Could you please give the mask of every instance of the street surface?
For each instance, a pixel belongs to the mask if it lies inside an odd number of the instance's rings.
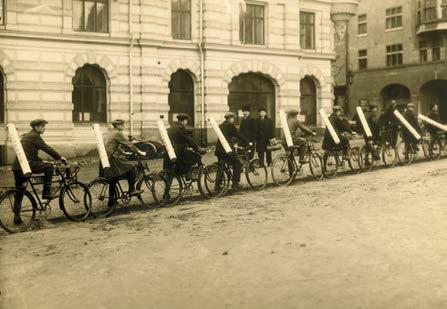
[[[52,217],[30,231],[15,235],[0,234],[0,308],[306,308],[447,308],[447,159],[434,162],[418,162],[408,167],[380,168],[368,173],[356,175],[343,175],[331,180],[297,182],[286,188],[270,186],[263,192],[245,191],[215,200],[190,199],[173,208],[152,210],[145,206],[120,207],[110,218],[91,220],[79,224],[60,219],[54,205]]]

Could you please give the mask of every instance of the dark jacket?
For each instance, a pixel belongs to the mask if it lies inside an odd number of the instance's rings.
[[[425,126],[427,130],[430,134],[436,135],[439,131],[441,131],[440,129],[428,123],[425,123]],[[426,116],[429,118],[439,123],[440,123],[439,113],[438,115],[438,113],[434,111],[430,111],[430,113]]]
[[[373,139],[377,140],[380,136],[380,131],[379,120],[377,114],[373,112],[372,112],[368,114],[367,121],[372,133],[373,137]]]
[[[127,140],[122,132],[117,129],[113,129],[106,135],[105,140],[105,146],[110,165],[110,169],[105,172],[105,177],[118,177],[124,174],[133,168],[137,165],[137,163],[129,160],[125,152],[129,152],[138,153],[139,149],[134,145]]]
[[[230,145],[233,150],[233,144],[236,142],[245,144],[248,143],[248,142],[243,135],[241,135],[234,124],[228,121],[224,121],[223,123],[219,125],[219,127],[227,141]],[[225,149],[223,147],[220,141],[221,140],[218,140],[216,145],[215,154],[217,156],[226,155]]]
[[[339,137],[340,139],[341,133],[346,132],[351,132],[351,128],[349,127],[345,121],[344,121],[334,113],[333,113],[329,116],[329,120],[334,128],[335,131]],[[323,139],[322,148],[322,149],[327,150],[329,150],[338,145],[334,142],[334,141],[331,134],[330,133],[328,128],[326,128]]]
[[[296,119],[292,118],[287,120],[292,139],[292,140],[295,146],[299,143],[297,142],[299,138],[304,138],[308,135],[312,135],[313,131],[304,125],[299,121]],[[286,141],[284,135],[284,133],[282,133],[283,144],[286,145]]]
[[[389,109],[384,112],[380,117],[379,120],[379,124],[381,127],[381,129],[390,130],[396,130],[399,126],[399,121],[394,114],[394,109],[389,108]]]
[[[408,110],[406,111],[405,111],[403,115],[404,117],[408,122],[418,133],[422,135],[422,133],[416,116],[412,111]],[[402,125],[402,139],[406,142],[415,142],[417,141],[415,137],[412,134],[406,127],[407,126]]]
[[[239,129],[239,133],[244,136],[244,138],[248,141],[253,143],[256,142],[257,136],[257,123],[256,119],[252,118],[250,116],[246,118],[242,118]]]
[[[274,136],[274,126],[273,122],[270,118],[266,117],[263,118],[265,119],[258,118],[257,121],[257,139],[256,150],[259,152],[264,152],[269,144],[269,140],[273,138]]]
[[[36,161],[40,162],[43,160],[37,156],[40,149],[41,150],[57,160],[60,160],[61,156],[51,147],[45,143],[40,134],[32,130],[31,131],[23,135],[21,139],[21,143],[25,153],[26,157],[29,162]],[[20,171],[21,169],[18,159],[16,158],[13,163],[12,170]]]
[[[199,147],[194,140],[188,133],[184,125],[179,122],[175,122],[168,130],[168,135],[172,143],[177,156],[180,156],[187,148],[191,148],[196,151],[197,151]]]

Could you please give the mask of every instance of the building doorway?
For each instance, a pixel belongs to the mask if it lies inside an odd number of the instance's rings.
[[[438,105],[440,118],[443,123],[447,122],[447,80],[433,80],[428,82],[421,87],[421,101],[420,112],[426,113],[430,110],[430,106],[436,104]]]
[[[396,101],[398,105],[405,105],[410,102],[411,98],[411,94],[409,89],[405,86],[400,84],[390,84],[383,88],[381,92],[382,102],[383,102],[382,109],[383,110],[387,109],[391,102],[394,100]]]
[[[306,125],[316,126],[317,122],[317,97],[316,86],[311,77],[306,77],[300,80],[300,93],[301,91],[300,104],[301,114],[305,116],[304,121]]]
[[[177,120],[176,116],[180,113],[186,113],[189,117],[188,124],[187,124],[189,128],[194,128],[194,121],[195,117],[194,108],[194,83],[192,78],[188,72],[184,70],[179,70],[172,74],[171,79],[169,83],[169,87],[170,91],[168,98],[168,103],[170,108],[168,118],[170,125]]]
[[[230,111],[235,113],[237,116],[237,123],[239,123],[239,118],[242,117],[242,108],[247,105],[250,109],[252,117],[258,117],[258,110],[261,108],[266,108],[268,117],[272,119],[275,124],[276,107],[275,104],[275,88],[271,80],[261,74],[249,73],[243,73],[233,78],[229,86],[229,90],[228,103]]]

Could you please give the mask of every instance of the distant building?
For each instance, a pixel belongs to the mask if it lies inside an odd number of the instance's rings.
[[[95,147],[91,126],[93,122],[101,123],[104,131],[111,120],[121,118],[129,121],[132,135],[145,137],[158,136],[156,121],[162,117],[170,123],[180,111],[191,115],[190,127],[198,139],[216,139],[210,130],[202,130],[208,116],[213,116],[220,122],[224,112],[231,110],[239,114],[242,107],[248,104],[255,115],[259,107],[265,107],[279,128],[279,109],[299,109],[309,125],[321,126],[317,110],[321,108],[330,109],[333,101],[331,63],[335,59],[333,18],[348,10],[353,16],[357,0],[320,1],[316,0],[267,0],[255,1],[229,0],[150,0],[140,1],[116,0],[0,0],[0,124],[2,151],[1,162],[11,161],[14,156],[4,134],[4,123],[13,122],[21,132],[29,131],[29,121],[34,118],[44,118],[50,121],[45,139],[66,156],[82,155]]]
[[[350,20],[348,31],[349,42],[348,61],[348,71],[351,79],[347,84],[347,91],[349,99],[349,109],[352,115],[354,107],[363,102],[374,102],[384,109],[392,99],[404,103],[412,101],[417,104],[419,112],[426,113],[431,104],[438,104],[440,108],[441,119],[447,123],[447,67],[446,63],[447,1],[439,0],[397,0],[377,1],[361,0],[357,10],[357,15]]]

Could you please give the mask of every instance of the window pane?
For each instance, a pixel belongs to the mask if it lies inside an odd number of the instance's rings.
[[[180,0],[171,0],[171,9],[174,10],[179,10],[180,8]]]
[[[93,2],[85,2],[84,7],[85,13],[85,17],[84,30],[92,32],[95,31],[95,3]]]
[[[264,24],[262,19],[257,19],[256,24],[256,38],[255,43],[258,44],[263,44],[264,42]]]
[[[96,31],[99,32],[107,32],[108,30],[108,14],[107,7],[105,4],[101,3],[97,3],[97,27]]]
[[[73,29],[76,30],[82,30],[83,21],[82,10],[82,2],[80,1],[74,1],[73,4]]]
[[[175,39],[179,39],[180,37],[180,30],[179,32],[180,24],[180,14],[178,13],[172,12],[171,19],[171,33],[173,38]]]

